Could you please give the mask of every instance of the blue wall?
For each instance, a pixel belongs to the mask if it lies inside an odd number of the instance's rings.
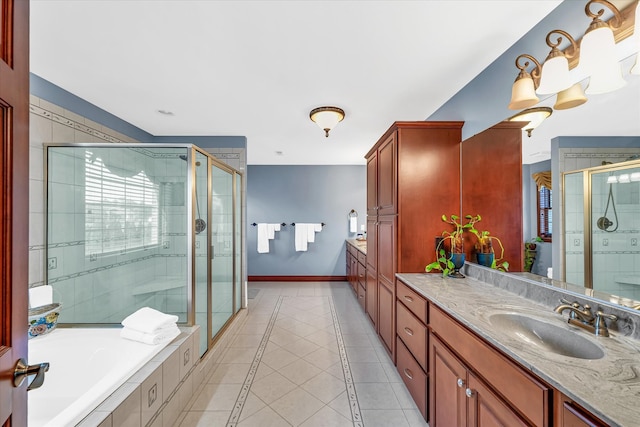
[[[275,223],[286,222],[287,226],[282,229],[270,243],[270,252],[262,255],[257,252],[257,228],[249,225],[247,231],[248,275],[253,276],[342,276],[346,274],[345,263],[345,239],[356,237],[348,232],[348,213],[354,208],[358,213],[358,230],[366,221],[366,165],[336,166],[283,166],[249,165],[247,173],[247,223]],[[315,243],[309,243],[307,252],[296,252],[294,245],[294,227],[290,226],[291,222],[312,223],[324,222],[326,225],[320,233],[316,233]]]

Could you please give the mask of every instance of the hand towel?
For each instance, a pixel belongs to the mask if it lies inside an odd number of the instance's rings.
[[[309,230],[308,224],[300,223],[295,223],[295,251],[307,251],[308,235],[308,228]]]
[[[171,326],[159,329],[154,333],[146,333],[125,327],[121,331],[120,336],[123,338],[151,345],[155,345],[170,341],[181,333],[178,327],[175,324]]]
[[[158,330],[172,326],[178,321],[178,316],[166,314],[149,307],[143,307],[127,317],[121,322],[123,326],[140,332],[152,334]]]
[[[33,308],[42,306],[50,304],[53,302],[53,287],[50,285],[43,285],[29,289],[29,308]]]
[[[349,232],[352,233],[357,233],[357,217],[350,217],[349,221],[350,227]]]
[[[267,224],[267,229],[268,239],[274,239],[275,237],[275,231],[280,231],[281,227],[280,229],[281,225],[279,223],[276,223],[272,224]]]
[[[258,253],[269,253],[269,228],[267,223],[258,223],[257,228],[257,249]]]
[[[315,242],[315,233],[318,232],[322,231],[322,224],[320,223],[315,223],[311,224],[306,224],[307,228],[308,238],[308,242],[312,243]]]

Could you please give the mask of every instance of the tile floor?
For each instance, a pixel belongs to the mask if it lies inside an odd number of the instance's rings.
[[[346,282],[256,282],[249,284],[249,288],[259,289],[255,298],[249,300],[249,311],[245,322],[211,374],[202,384],[173,427],[218,426],[235,427],[302,426],[309,427],[374,426],[427,426],[364,313],[358,304],[352,290]]]

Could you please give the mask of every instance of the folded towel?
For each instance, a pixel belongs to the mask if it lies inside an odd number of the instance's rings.
[[[307,227],[308,241],[312,243],[315,242],[315,234],[316,232],[320,232],[322,229],[322,224],[318,223],[315,223],[311,224],[306,224]]]
[[[309,230],[308,224],[300,223],[295,223],[295,251],[307,251],[308,235],[308,228]]]
[[[159,329],[154,333],[145,333],[125,327],[121,330],[120,336],[123,338],[151,345],[155,345],[167,342],[172,340],[180,334],[181,332],[175,324],[171,326]]]
[[[350,233],[357,233],[357,217],[350,217],[349,222],[350,227],[349,230]]]
[[[127,317],[121,322],[123,326],[140,332],[152,334],[158,330],[172,326],[178,321],[178,316],[166,314],[149,307],[143,307]]]
[[[39,307],[53,303],[53,287],[50,285],[43,285],[29,289],[29,308]]]
[[[264,223],[259,223],[257,226],[257,249],[258,253],[269,253],[269,229],[268,224]]]

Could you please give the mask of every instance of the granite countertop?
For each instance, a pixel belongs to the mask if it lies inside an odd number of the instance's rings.
[[[598,337],[566,322],[567,317],[556,313],[550,307],[472,278],[459,279],[445,278],[438,274],[399,274],[398,278],[480,336],[543,380],[563,393],[612,426],[637,426],[640,418],[640,341],[611,331],[611,337]],[[489,317],[493,314],[506,312],[522,314],[571,331],[582,336],[602,348],[605,354],[601,359],[589,360],[559,355],[505,334],[491,324]]]
[[[361,252],[366,255],[367,253],[367,243],[366,239],[364,240],[350,239],[345,240]]]

